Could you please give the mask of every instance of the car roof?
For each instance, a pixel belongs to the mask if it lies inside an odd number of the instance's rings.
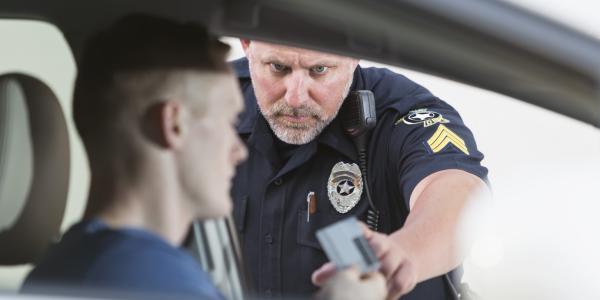
[[[439,0],[418,0],[402,1],[386,0],[370,1],[366,0],[322,1],[290,0],[128,0],[81,1],[75,0],[41,1],[37,0],[3,0],[0,4],[0,17],[43,20],[55,24],[64,34],[76,58],[83,40],[91,33],[109,24],[119,17],[132,12],[153,14],[186,21],[195,21],[205,24],[216,34],[263,40],[363,58],[422,71],[501,93],[560,113],[600,128],[600,54],[600,42],[594,38],[504,2],[488,0],[456,0],[451,2]]]

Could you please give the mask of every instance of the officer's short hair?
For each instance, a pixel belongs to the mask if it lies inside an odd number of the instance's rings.
[[[73,102],[73,115],[76,127],[88,151],[104,141],[106,142],[107,130],[113,121],[117,110],[121,109],[123,99],[114,96],[119,85],[117,81],[124,79],[121,75],[180,71],[193,71],[223,73],[229,73],[230,69],[225,59],[230,47],[210,35],[204,27],[194,24],[182,23],[157,17],[142,15],[131,15],[121,19],[107,29],[92,36],[85,45],[78,65],[79,69],[75,83]]]

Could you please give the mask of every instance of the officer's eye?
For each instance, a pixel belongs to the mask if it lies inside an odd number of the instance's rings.
[[[275,72],[281,73],[287,71],[287,66],[277,63],[270,63],[271,70]]]
[[[315,66],[310,69],[312,73],[317,74],[324,74],[329,68],[325,66],[319,65],[320,66]]]

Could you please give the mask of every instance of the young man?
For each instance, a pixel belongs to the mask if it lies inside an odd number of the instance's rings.
[[[76,126],[87,151],[92,175],[88,203],[83,220],[72,227],[28,276],[23,289],[27,292],[49,292],[136,297],[222,299],[221,295],[194,259],[179,247],[189,230],[192,220],[221,217],[231,212],[230,181],[234,174],[235,166],[247,156],[233,126],[243,106],[237,82],[225,61],[228,47],[210,36],[202,27],[145,16],[132,16],[123,19],[107,30],[95,35],[85,47],[75,85],[73,114]],[[364,281],[344,275],[341,280],[366,288],[381,285],[380,298],[383,290],[383,279],[376,276]]]
[[[234,212],[248,269],[254,278],[253,287],[263,295],[307,294],[315,290],[333,271],[327,266],[314,273],[327,259],[315,238],[315,231],[352,214],[366,221],[369,209],[379,211],[378,232],[366,232],[382,263],[381,270],[387,278],[390,299],[406,294],[402,299],[452,299],[447,273],[459,265],[463,256],[456,237],[460,215],[470,199],[486,187],[484,181],[488,171],[479,164],[483,156],[477,149],[473,136],[454,109],[422,87],[402,76],[385,69],[361,68],[357,59],[256,41],[241,40],[246,57],[233,62],[244,95],[246,108],[238,126],[238,133],[248,146],[249,158],[238,169],[233,183]],[[371,90],[376,100],[377,122],[367,146],[369,159],[366,165],[374,208],[367,199],[358,155],[351,138],[344,133],[338,113],[349,91]]]

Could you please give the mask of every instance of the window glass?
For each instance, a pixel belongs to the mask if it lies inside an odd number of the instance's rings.
[[[566,290],[578,285],[562,285],[560,280],[571,278],[589,278],[589,282],[580,282],[587,287],[598,286],[591,281],[595,279],[595,267],[586,267],[586,263],[600,268],[600,258],[593,258],[600,250],[600,239],[594,237],[600,224],[596,215],[600,208],[600,197],[597,192],[598,172],[600,168],[600,129],[536,106],[499,94],[423,73],[367,61],[360,61],[363,67],[372,66],[389,68],[424,86],[437,96],[454,106],[462,116],[465,123],[473,132],[479,148],[486,156],[483,163],[488,169],[494,196],[489,213],[483,221],[478,209],[467,211],[475,214],[465,226],[467,232],[479,231],[473,241],[473,248],[464,265],[465,273],[464,280],[484,295],[495,295],[499,299],[519,298],[523,290],[542,292],[549,281]],[[231,60],[244,55],[236,39],[226,39],[233,47]],[[523,282],[523,289],[511,294],[514,282]],[[556,267],[557,272],[550,272],[550,266]]]

